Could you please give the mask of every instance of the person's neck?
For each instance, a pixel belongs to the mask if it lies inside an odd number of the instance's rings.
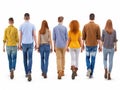
[[[90,22],[94,22],[94,20],[90,20]]]
[[[62,23],[64,22],[59,22],[60,25],[64,24]]]

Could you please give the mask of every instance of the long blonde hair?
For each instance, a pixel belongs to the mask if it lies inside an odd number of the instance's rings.
[[[113,31],[113,29],[112,20],[110,19],[108,19],[106,23],[105,29],[107,33],[108,32],[110,35]]]
[[[76,20],[72,20],[69,25],[70,29],[71,32],[76,33],[79,31],[79,26],[80,28],[79,22]]]

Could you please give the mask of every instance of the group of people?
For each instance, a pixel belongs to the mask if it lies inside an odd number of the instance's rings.
[[[13,17],[9,18],[9,26],[5,29],[3,43],[3,50],[5,53],[5,45],[8,57],[10,74],[10,78],[13,79],[14,77],[14,73],[16,65],[17,52],[17,48],[18,49],[23,51],[23,59],[24,63],[25,75],[28,79],[28,82],[32,80],[31,72],[32,66],[32,62],[33,48],[34,48],[40,53],[41,61],[41,69],[42,73],[41,75],[45,78],[47,78],[48,67],[49,57],[50,52],[54,51],[56,54],[57,67],[58,79],[61,79],[65,74],[64,75],[65,65],[65,51],[69,51],[71,55],[71,67],[72,73],[71,77],[73,80],[77,76],[78,64],[80,50],[82,52],[85,47],[86,51],[86,56],[87,76],[90,78],[94,77],[93,76],[95,61],[97,51],[97,47],[100,53],[103,49],[103,59],[104,67],[105,71],[104,76],[105,79],[111,80],[111,74],[113,62],[113,59],[114,51],[117,51],[117,41],[116,32],[113,28],[112,24],[112,20],[108,19],[106,23],[105,27],[102,32],[102,37],[99,25],[94,22],[95,16],[94,12],[90,14],[89,17],[90,20],[89,23],[85,24],[81,33],[80,29],[80,25],[78,21],[76,20],[72,20],[69,25],[69,31],[67,31],[67,27],[63,25],[64,16],[59,16],[58,19],[58,25],[53,28],[53,37],[51,37],[51,32],[48,25],[47,21],[45,20],[42,21],[41,27],[38,33],[38,40],[36,37],[36,30],[34,24],[33,24],[29,22],[30,18],[30,14],[25,12],[24,17],[25,22],[20,26],[19,30],[19,34],[18,36],[18,31],[16,27],[12,24],[14,24],[14,20]],[[108,59],[109,59],[109,64],[107,63]],[[53,41],[53,46],[52,43],[52,39]],[[108,57],[109,54],[109,58]]]

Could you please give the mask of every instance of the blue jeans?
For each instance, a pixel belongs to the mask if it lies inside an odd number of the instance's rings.
[[[91,71],[91,75],[93,75],[94,68],[95,64],[95,60],[97,51],[97,46],[86,46],[86,62],[87,70],[90,69]]]
[[[103,48],[103,58],[104,68],[107,69],[107,61],[108,59],[107,58],[109,54],[109,68],[108,69],[109,73],[111,73],[113,64],[113,60],[114,52],[114,48],[110,49]]]
[[[31,44],[22,44],[23,54],[24,67],[25,71],[26,74],[30,74],[31,73],[32,65],[32,61],[33,47],[33,43]]]
[[[8,54],[9,67],[10,72],[11,70],[15,70],[16,66],[16,62],[17,54],[17,46],[6,46],[7,56]]]
[[[39,52],[40,50],[41,60],[41,67],[42,73],[47,74],[48,68],[48,63],[50,51],[50,45],[48,44],[42,44],[44,45],[40,45]]]

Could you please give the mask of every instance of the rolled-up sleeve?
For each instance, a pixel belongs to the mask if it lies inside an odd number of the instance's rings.
[[[117,39],[116,30],[115,33],[114,42],[115,42],[119,41]]]

